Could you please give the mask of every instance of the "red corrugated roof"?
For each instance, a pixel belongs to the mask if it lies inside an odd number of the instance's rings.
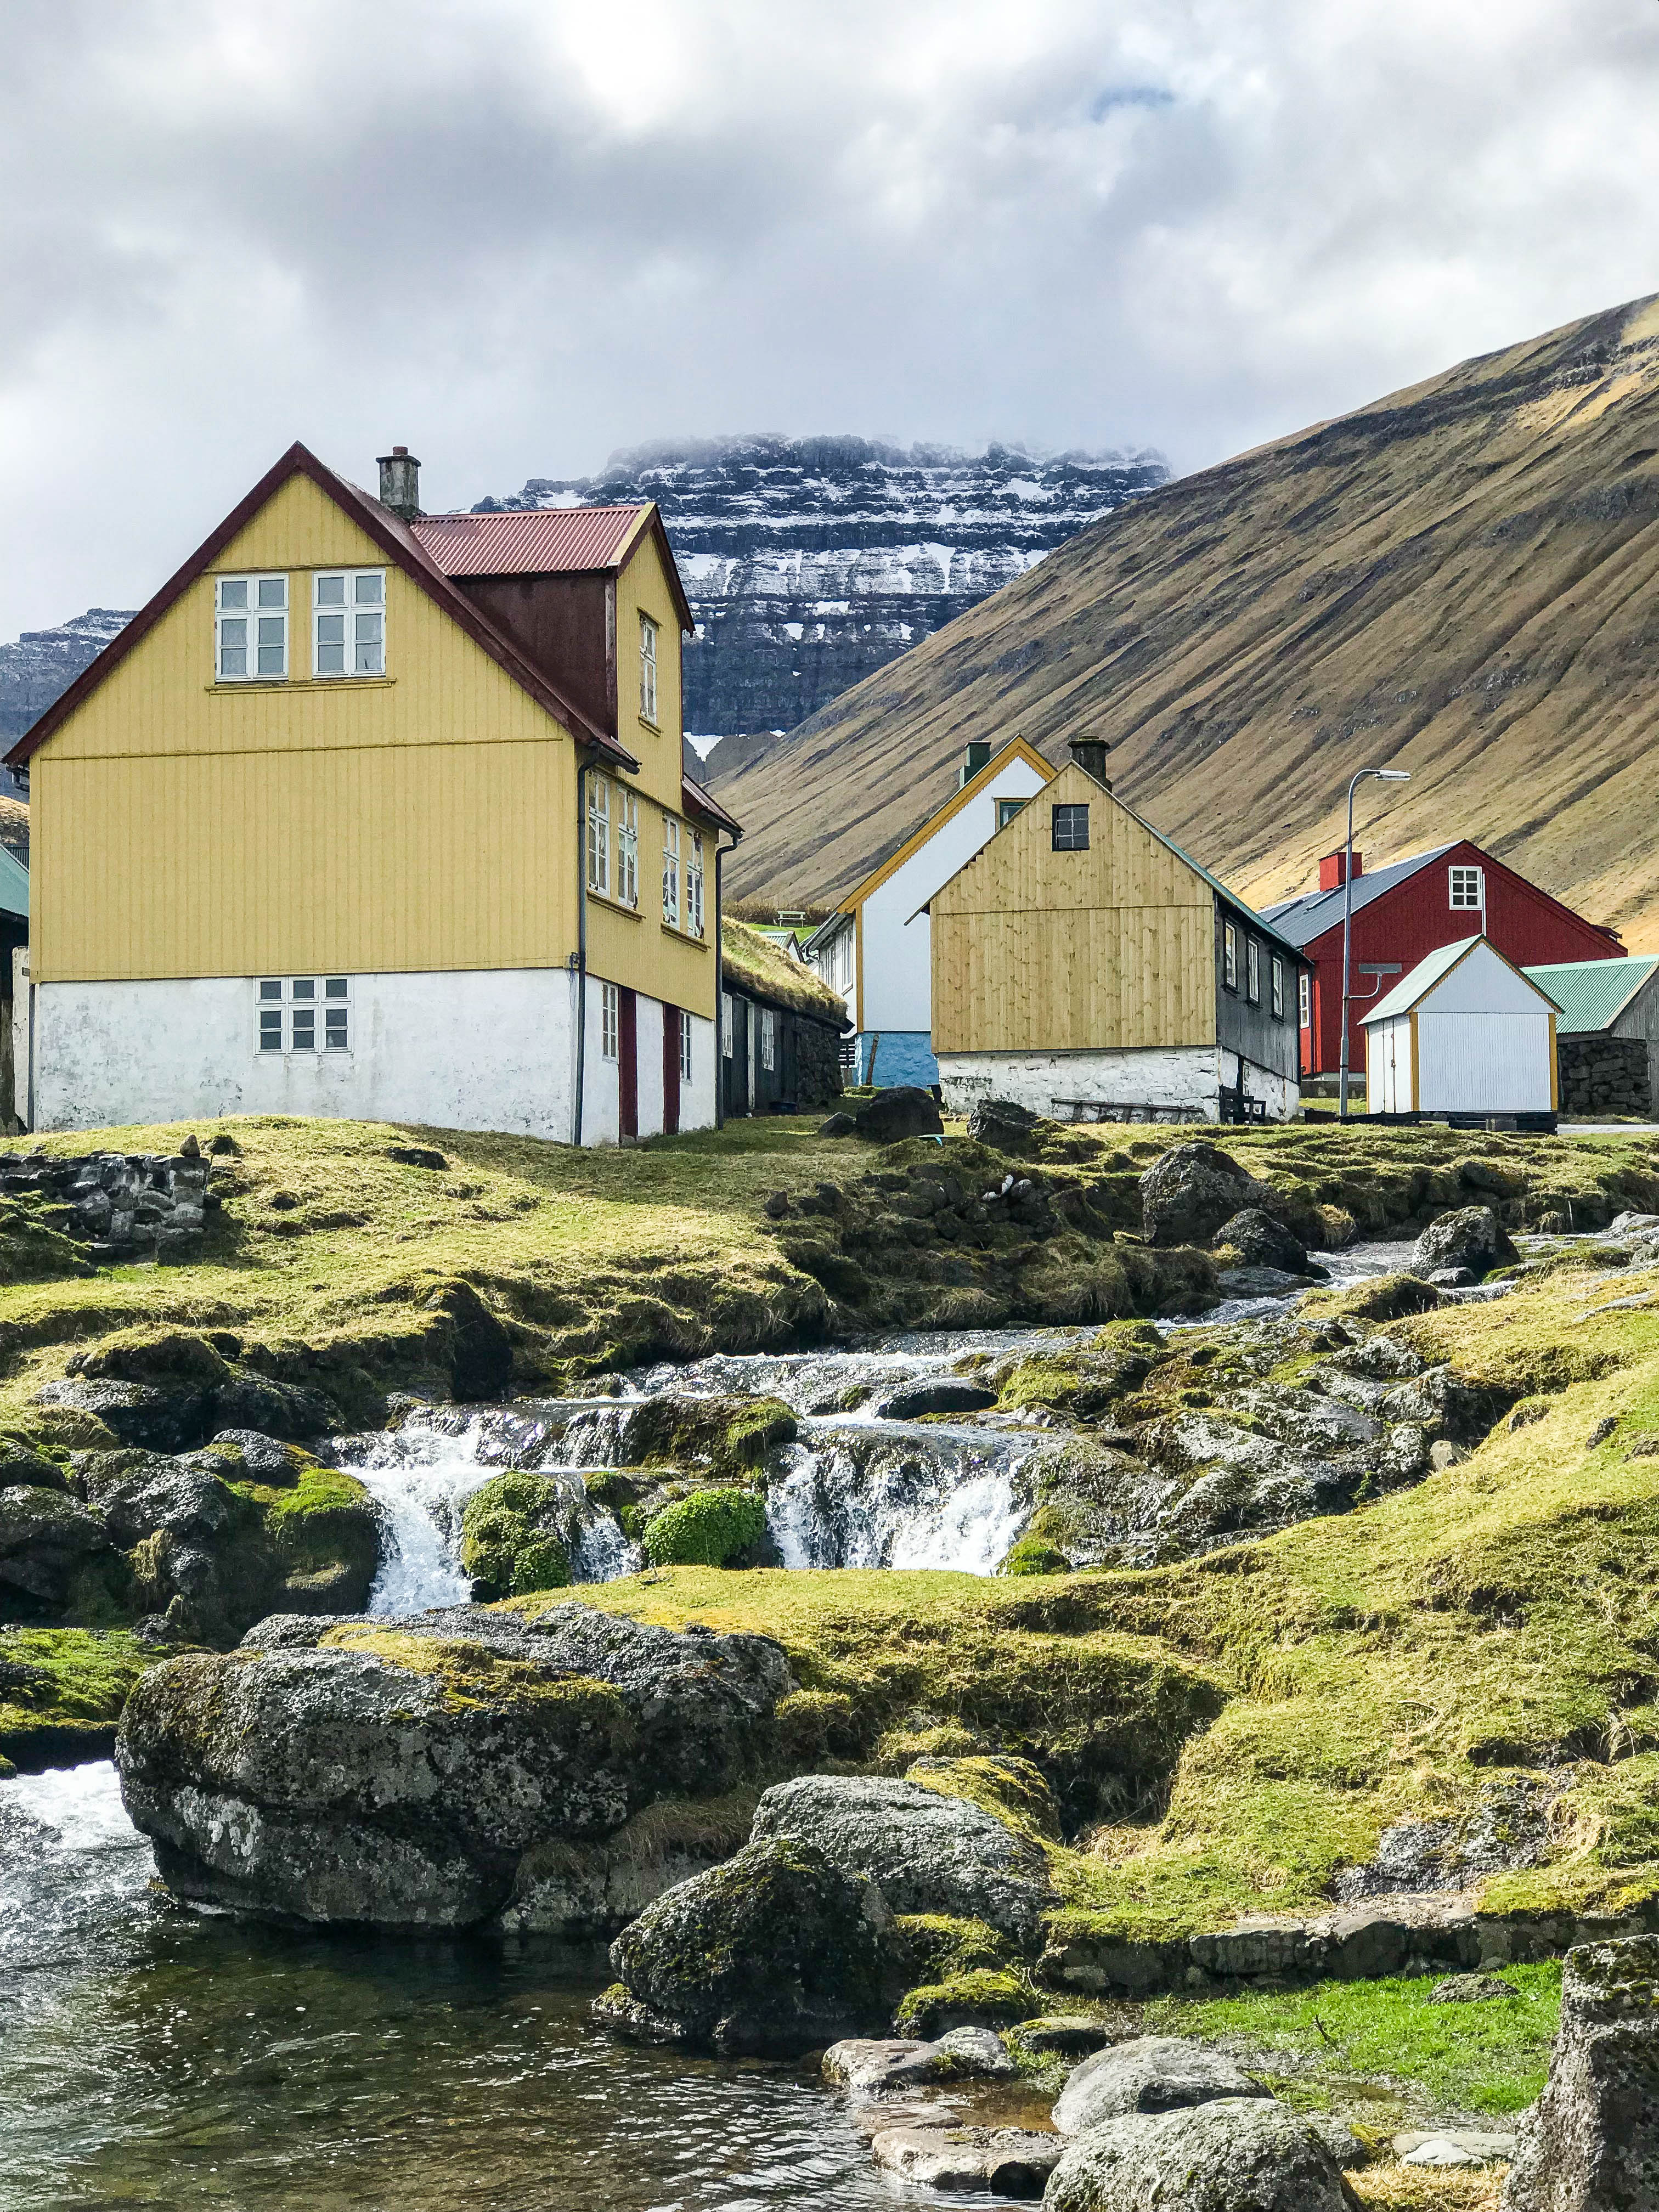
[[[415,539],[448,577],[594,571],[617,566],[652,511],[647,504],[423,516],[410,526]]]

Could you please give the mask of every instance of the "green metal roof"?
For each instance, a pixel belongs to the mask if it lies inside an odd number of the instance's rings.
[[[1522,973],[1549,993],[1560,1009],[1559,1031],[1564,1034],[1583,1034],[1608,1030],[1650,978],[1659,969],[1659,956],[1639,956],[1588,962],[1547,964],[1525,969]]]
[[[0,845],[0,910],[27,920],[29,913],[29,871],[8,848]]]

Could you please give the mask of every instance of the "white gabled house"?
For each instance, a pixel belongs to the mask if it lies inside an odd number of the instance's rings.
[[[1052,779],[1055,769],[1033,746],[1017,736],[995,751],[983,743],[967,746],[956,793],[858,885],[805,945],[807,963],[846,1001],[854,1031],[854,1081],[889,1087],[908,1085],[931,1086],[940,1079],[933,1046],[932,954],[929,917],[921,908]]]
[[[1480,935],[1437,949],[1419,963],[1365,1018],[1367,1105],[1370,1113],[1550,1114],[1559,1101],[1555,1000]]]

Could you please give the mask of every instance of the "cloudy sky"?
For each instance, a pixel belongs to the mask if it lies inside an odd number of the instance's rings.
[[[667,435],[763,429],[1161,449],[1183,471],[1376,396],[1455,360],[1659,287],[1659,0],[284,0],[263,9],[193,0],[0,0],[0,463],[9,526],[0,536],[0,638],[97,604],[137,605],[293,437],[362,482],[393,440],[422,455],[428,506],[465,506],[533,475],[585,473],[613,449]]]

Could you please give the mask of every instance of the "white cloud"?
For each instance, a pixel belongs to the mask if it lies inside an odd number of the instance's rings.
[[[771,427],[975,441],[1162,445],[1179,466],[1198,465],[1485,349],[1659,286],[1659,10],[1640,0],[295,0],[254,15],[196,0],[12,0],[0,29],[0,447],[11,525],[0,542],[0,637],[99,602],[137,602],[294,435],[360,478],[394,438],[422,453],[431,502],[462,504],[655,436]]]

